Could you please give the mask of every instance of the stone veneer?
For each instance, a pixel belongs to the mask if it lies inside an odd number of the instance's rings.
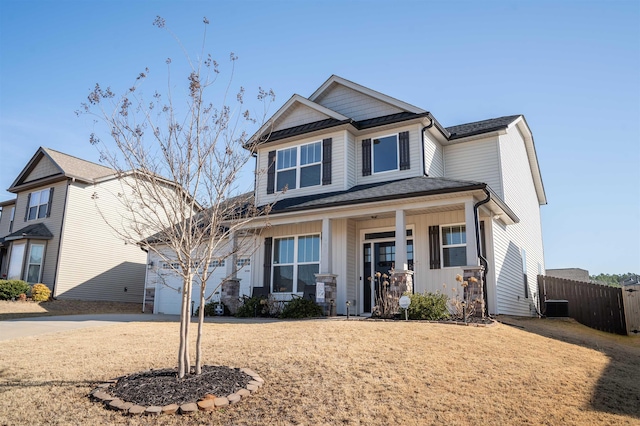
[[[240,302],[239,295],[240,284],[240,280],[231,278],[223,282],[221,286],[221,297],[220,301],[228,308],[231,315],[235,315],[237,313]]]
[[[247,368],[241,368],[240,371],[252,377],[252,380],[248,383],[246,387],[236,392],[225,397],[219,397],[208,394],[203,397],[197,402],[186,403],[181,405],[175,404],[171,404],[163,406],[142,406],[124,401],[109,394],[109,389],[117,384],[117,379],[110,380],[97,386],[88,396],[93,400],[103,403],[106,408],[116,410],[128,415],[148,415],[171,414],[191,414],[200,411],[211,411],[217,408],[235,404],[246,398],[256,391],[264,384],[264,380],[256,373],[252,370]]]
[[[327,316],[331,316],[331,307],[333,303],[334,307],[337,303],[337,275],[333,274],[318,274],[314,274],[316,278],[316,282],[324,283],[324,287],[325,295],[324,302],[317,302],[323,309],[326,315]],[[335,307],[334,310],[335,313]]]

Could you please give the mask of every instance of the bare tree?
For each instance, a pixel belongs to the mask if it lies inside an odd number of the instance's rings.
[[[101,160],[117,171],[122,189],[116,194],[122,214],[120,223],[109,224],[115,233],[127,242],[140,244],[146,250],[154,253],[182,279],[178,378],[190,374],[189,331],[193,279],[200,283],[200,309],[197,337],[195,373],[200,374],[202,365],[201,341],[207,281],[221,260],[233,256],[243,245],[237,241],[251,235],[250,223],[268,213],[268,209],[256,210],[252,194],[239,195],[238,174],[251,158],[244,125],[253,125],[264,119],[270,102],[274,100],[274,91],[259,89],[257,97],[264,107],[259,121],[244,105],[245,90],[241,87],[236,91],[230,88],[237,55],[230,53],[231,77],[226,84],[215,84],[220,72],[218,65],[205,50],[207,18],[203,20],[205,26],[202,49],[197,59],[193,60],[175,36],[166,28],[164,19],[157,17],[153,25],[168,31],[181,47],[189,67],[183,97],[174,91],[171,75],[171,59],[167,59],[168,83],[166,93],[155,91],[150,99],[146,99],[140,89],[149,73],[148,69],[138,75],[133,85],[121,97],[97,84],[78,113],[94,115],[96,124],[105,124],[114,144],[104,143],[96,133],[92,133],[89,140],[101,151]],[[209,100],[217,94],[218,102]]]

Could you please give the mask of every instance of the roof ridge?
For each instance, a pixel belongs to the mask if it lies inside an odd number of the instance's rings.
[[[461,126],[471,125],[481,123],[497,120],[500,120],[509,118],[513,118],[514,121],[517,117],[523,116],[523,114],[516,114],[514,115],[508,115],[480,120],[471,122],[462,123],[450,126],[447,126],[446,129]]]

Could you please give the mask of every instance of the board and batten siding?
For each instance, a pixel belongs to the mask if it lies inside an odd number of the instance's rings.
[[[24,183],[26,183],[39,179],[50,176],[61,174],[61,170],[46,156],[43,156],[38,162],[34,168],[24,180]]]
[[[423,174],[421,161],[422,157],[420,130],[418,126],[413,125],[411,126],[404,126],[392,129],[361,134],[356,138],[356,161],[351,165],[355,167],[356,185],[368,184],[419,176]],[[373,160],[371,175],[366,176],[362,176],[362,140],[367,139],[372,139],[397,134],[405,131],[409,131],[410,163],[410,168],[406,170],[395,170],[378,173],[373,173]],[[372,153],[373,151],[373,141],[372,143]]]
[[[65,197],[67,189],[67,181],[63,181],[32,189],[19,193],[16,200],[16,206],[13,227],[13,233],[27,226],[40,223],[44,224],[49,230],[54,237],[49,240],[30,240],[31,243],[43,243],[46,245],[42,271],[41,282],[46,285],[51,289],[54,288],[59,245],[61,224],[65,209]],[[29,194],[32,192],[49,189],[54,188],[53,198],[51,204],[51,209],[49,217],[33,220],[25,221],[25,215],[27,210]],[[29,255],[29,247],[26,247],[25,253],[25,257]],[[20,242],[26,240],[15,240],[14,242]]]
[[[274,146],[259,148],[258,151],[257,165],[258,177],[256,180],[256,202],[258,206],[269,204],[282,199],[344,190],[345,172],[345,160],[344,145],[343,141],[345,134],[344,132],[335,132],[319,136],[295,140]],[[315,142],[320,142],[327,138],[332,138],[332,158],[331,165],[332,177],[330,185],[319,185],[303,188],[290,189],[285,192],[275,190],[274,194],[267,194],[267,182],[268,154],[270,151],[283,149]]]
[[[445,177],[455,179],[482,182],[487,183],[496,194],[503,198],[503,190],[501,178],[501,172],[499,160],[498,143],[498,138],[490,138],[492,139],[477,140],[449,145],[444,147],[444,161]]]
[[[425,173],[431,177],[444,177],[444,168],[443,149],[439,142],[438,143],[428,130],[424,130],[424,151]]]
[[[289,110],[284,114],[278,118],[273,127],[272,131],[276,131],[290,128],[327,119],[329,117],[324,114],[305,105],[299,104],[294,108]]]
[[[94,186],[74,183],[69,186],[68,206],[66,215],[57,287],[57,297],[70,299],[101,300],[141,303],[143,299],[143,293],[146,265],[146,254],[136,245],[125,243],[103,219],[102,214],[112,226],[119,226],[124,222],[119,212],[121,206],[115,195],[122,190],[121,182],[114,179]],[[99,196],[99,210],[92,198],[94,192]]]
[[[540,207],[535,189],[523,138],[517,127],[513,125],[506,134],[499,136],[500,163],[504,192],[504,200],[520,219],[519,223],[505,226],[500,223],[494,223],[493,230],[497,271],[498,269],[497,288],[499,314],[524,315],[532,315],[531,303],[536,303],[538,291],[536,277],[540,271],[544,273],[544,257],[541,230]],[[522,261],[522,248],[526,254],[528,290],[529,298],[525,300]]]
[[[369,96],[340,84],[335,84],[314,101],[325,107],[357,121],[399,113],[404,111],[399,108]]]

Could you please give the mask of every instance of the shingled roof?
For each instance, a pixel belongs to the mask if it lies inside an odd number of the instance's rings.
[[[48,148],[41,148],[62,170],[65,175],[91,181],[98,178],[115,174],[115,170],[105,166],[88,161]]]
[[[313,209],[380,201],[408,198],[427,195],[432,195],[470,190],[483,189],[487,185],[481,182],[466,181],[443,178],[420,176],[388,182],[383,182],[356,186],[348,190],[329,193],[323,193],[306,196],[285,199],[278,201],[272,206],[271,214],[286,211]]]
[[[8,241],[21,239],[25,238],[46,239],[52,239],[53,235],[46,226],[42,223],[30,225],[12,233],[4,237],[3,241]]]
[[[522,115],[511,115],[474,122],[448,127],[446,129],[450,134],[449,140],[452,140],[499,130],[505,129],[515,120]]]

